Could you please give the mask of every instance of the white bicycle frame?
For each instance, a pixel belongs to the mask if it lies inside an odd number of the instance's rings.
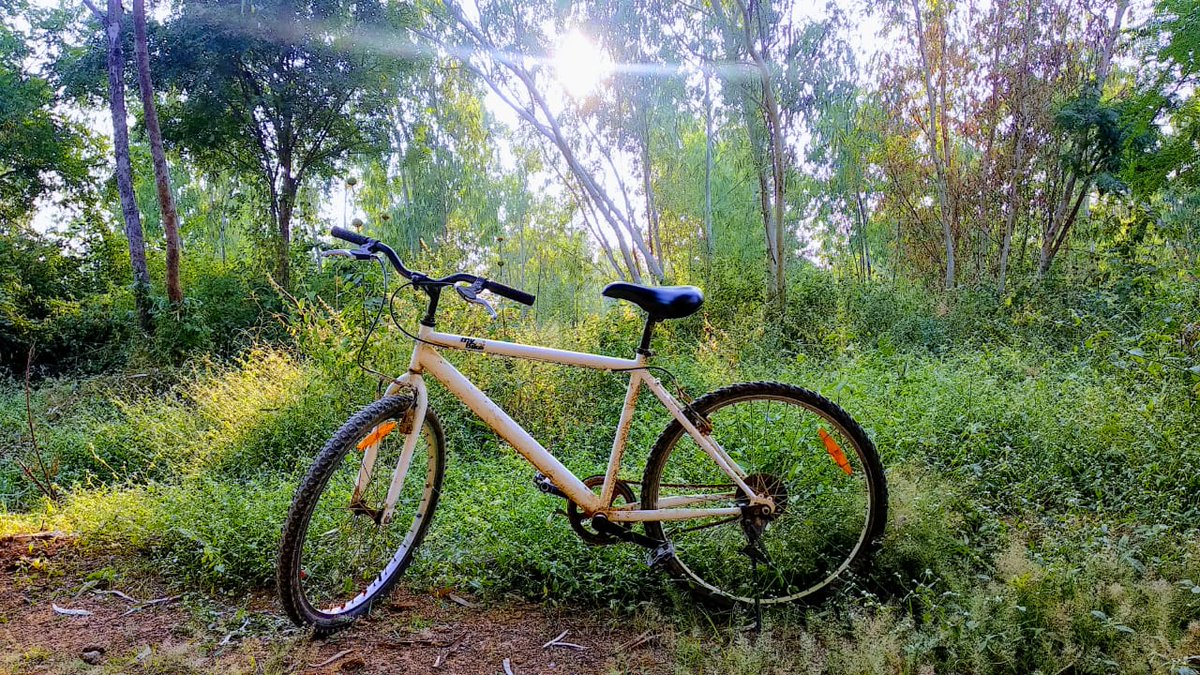
[[[660,498],[654,509],[642,509],[638,503],[611,505],[640,387],[645,384],[695,442],[733,482],[750,503],[773,507],[771,498],[757,495],[745,482],[746,472],[706,433],[696,427],[683,408],[646,368],[647,357],[640,353],[634,360],[441,333],[421,324],[407,374],[393,381],[386,391],[388,396],[410,388],[415,398],[414,407],[400,429],[407,434],[387,495],[381,520],[389,523],[404,482],[429,407],[424,375],[431,374],[514,449],[542,473],[589,517],[601,514],[613,522],[671,521],[740,515],[741,507],[703,508],[703,503],[733,501],[736,493],[685,495]],[[630,374],[630,380],[599,496],[442,356],[437,348],[449,349]],[[379,440],[365,448],[354,495],[361,495],[368,485],[377,455]]]

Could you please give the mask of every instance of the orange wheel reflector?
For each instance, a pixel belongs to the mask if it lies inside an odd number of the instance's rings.
[[[819,429],[818,432],[825,446],[827,452],[843,472],[847,475],[852,475],[853,470],[841,448],[831,435],[827,433],[824,429]]]
[[[358,450],[363,451],[367,448],[380,442],[385,437],[397,427],[397,422],[387,422],[376,427],[375,430],[359,442],[356,446]]]

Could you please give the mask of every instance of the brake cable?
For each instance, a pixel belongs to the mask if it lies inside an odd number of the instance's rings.
[[[379,381],[377,385],[377,395],[381,394],[383,382],[392,382],[392,378],[368,366],[364,362],[365,351],[370,340],[378,326],[382,317],[383,307],[383,297],[387,297],[387,290],[389,283],[389,276],[387,268],[382,259],[376,256],[371,256],[381,267],[383,277],[384,291],[380,301],[380,305],[358,350],[356,358],[356,366],[365,372],[376,377]],[[363,283],[363,292],[364,312],[366,307],[366,302],[368,298],[366,284]]]

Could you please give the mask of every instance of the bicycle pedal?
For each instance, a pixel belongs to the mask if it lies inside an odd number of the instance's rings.
[[[670,541],[665,541],[647,552],[647,564],[650,568],[655,569],[663,566],[671,559],[675,556],[675,547]]]
[[[537,472],[534,477],[533,481],[538,490],[544,493],[565,499],[568,497],[541,472]]]

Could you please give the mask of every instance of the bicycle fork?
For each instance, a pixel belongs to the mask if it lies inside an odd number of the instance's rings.
[[[424,386],[412,386],[408,374],[390,385],[385,395],[392,395],[401,388],[411,388],[414,393],[414,402],[407,410],[396,428],[405,438],[400,458],[397,462],[382,509],[371,509],[364,501],[366,491],[370,483],[380,444],[385,434],[379,434],[382,425],[376,426],[368,437],[372,441],[362,450],[364,455],[358,474],[354,491],[351,498],[350,509],[370,516],[379,525],[386,525],[391,521],[410,466],[417,442],[420,436],[428,408],[428,396]]]

